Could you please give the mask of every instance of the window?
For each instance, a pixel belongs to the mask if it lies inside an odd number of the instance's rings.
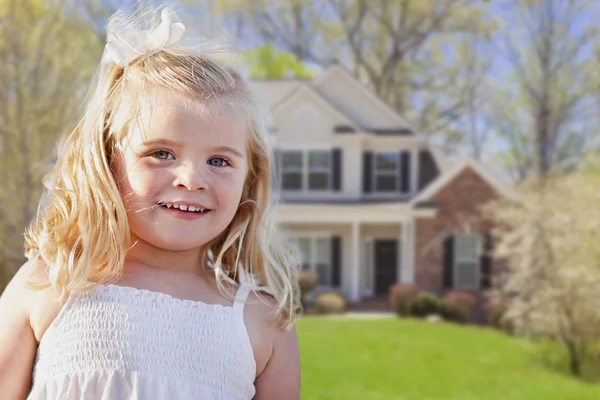
[[[313,190],[327,190],[331,188],[331,152],[328,150],[309,150],[305,151],[295,150],[289,150],[285,151],[281,151],[281,163],[282,167],[281,176],[281,184],[282,190],[290,191]]]
[[[326,190],[330,188],[331,164],[331,153],[328,151],[310,151],[308,154],[308,172],[309,176],[308,181],[308,186],[309,190]]]
[[[294,239],[299,249],[302,259],[302,264],[300,268],[310,270],[316,273],[318,277],[318,285],[323,286],[331,286],[331,238],[323,236],[324,237],[298,237]]]
[[[455,287],[461,289],[475,289],[480,287],[480,253],[479,248],[481,241],[479,236],[475,235],[456,235],[454,241],[454,277]]]
[[[303,186],[303,153],[299,151],[286,151],[281,153],[282,178],[281,182],[283,190],[301,190]]]
[[[374,167],[375,192],[396,192],[398,189],[399,176],[398,178],[399,168],[399,157],[398,153],[376,153],[374,159],[375,166]]]

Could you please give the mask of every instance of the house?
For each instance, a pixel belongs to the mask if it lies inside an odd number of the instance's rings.
[[[484,249],[489,248],[490,223],[482,217],[478,206],[497,196],[511,195],[511,188],[473,160],[452,162],[391,108],[339,66],[334,66],[312,80],[252,81],[254,92],[270,107],[275,145],[277,193],[282,201],[276,212],[279,224],[298,244],[303,256],[303,267],[313,270],[319,275],[319,290],[339,289],[353,302],[387,295],[390,285],[399,282],[417,283],[422,289],[440,293],[451,288],[479,292],[488,286],[493,264]]]

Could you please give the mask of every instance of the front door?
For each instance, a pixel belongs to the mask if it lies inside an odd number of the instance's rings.
[[[389,287],[397,282],[398,245],[398,241],[394,239],[376,239],[374,242],[374,261],[375,283],[375,295],[387,295],[388,293]]]

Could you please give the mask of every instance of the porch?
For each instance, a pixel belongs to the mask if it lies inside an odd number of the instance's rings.
[[[296,242],[302,254],[304,268],[313,270],[319,277],[319,283],[314,293],[332,289],[340,291],[346,295],[350,302],[356,303],[362,299],[375,298],[386,298],[390,286],[398,282],[414,282],[415,220],[414,210],[406,210],[398,205],[394,208],[374,206],[367,210],[363,207],[357,207],[353,210],[346,210],[338,205],[329,208],[330,213],[304,212],[296,216],[291,213],[281,213],[279,219],[284,232]]]

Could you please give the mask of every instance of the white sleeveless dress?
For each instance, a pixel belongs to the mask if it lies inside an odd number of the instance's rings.
[[[252,399],[255,393],[254,383],[256,370],[255,359],[243,317],[244,304],[251,289],[249,285],[243,283],[238,289],[232,306],[212,305],[195,301],[177,299],[165,294],[116,285],[101,286],[89,293],[71,296],[42,338],[38,348],[33,376],[33,386],[28,399],[93,400],[168,399],[237,400]]]

